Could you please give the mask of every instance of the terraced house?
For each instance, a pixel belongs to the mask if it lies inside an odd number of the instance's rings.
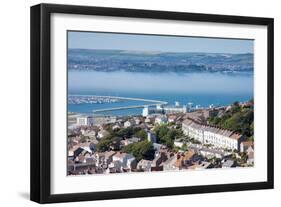
[[[238,133],[229,130],[221,129],[222,128],[207,125],[203,125],[191,119],[187,119],[183,121],[182,126],[183,133],[191,138],[195,138],[194,139],[199,141],[204,144],[210,144],[218,148],[223,148],[232,150],[236,150],[240,151],[240,144],[245,138],[244,136]]]

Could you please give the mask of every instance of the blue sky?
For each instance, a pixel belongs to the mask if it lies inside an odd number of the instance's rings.
[[[108,33],[86,32],[68,32],[68,44],[69,48],[94,49],[101,49],[124,50],[147,51],[177,52],[196,52],[219,53],[253,53],[254,41],[252,40],[225,39],[219,38],[206,38],[184,37],[165,36],[149,35],[122,34],[118,33]]]

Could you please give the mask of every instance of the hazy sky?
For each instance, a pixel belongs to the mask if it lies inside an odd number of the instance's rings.
[[[69,48],[96,49],[130,50],[143,51],[152,51],[175,52],[196,52],[219,53],[253,53],[253,48],[254,40],[223,39],[219,38],[205,38],[183,37],[148,35],[122,34],[118,33],[107,33],[85,32],[68,32],[68,44]]]

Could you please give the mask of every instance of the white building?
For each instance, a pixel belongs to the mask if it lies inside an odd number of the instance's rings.
[[[168,117],[168,122],[171,123],[175,123],[177,118],[177,116],[173,115],[172,115]]]
[[[117,117],[115,116],[96,116],[95,115],[94,120],[95,125],[100,125],[107,124],[116,123],[117,121]]]
[[[136,169],[137,165],[137,161],[135,157],[132,157],[127,159],[126,168],[130,170],[135,169]]]
[[[246,142],[241,142],[240,147],[240,152],[242,152],[246,153],[248,158],[247,159],[247,164],[253,165],[254,163],[254,142],[252,141],[244,141]]]
[[[77,125],[82,126],[92,126],[94,123],[94,118],[91,116],[85,116],[81,117],[77,117]]]
[[[152,161],[148,160],[145,160],[143,159],[139,161],[137,165],[137,169],[140,169],[146,172],[147,172],[151,171]]]
[[[110,133],[109,132],[105,130],[101,130],[100,132],[99,130],[97,137],[101,139],[109,135]]]
[[[222,168],[230,168],[235,166],[235,164],[233,160],[228,160],[222,163]]]
[[[120,129],[120,126],[117,122],[113,127],[112,125],[112,130]]]
[[[127,120],[129,121],[124,122],[124,127],[127,128],[133,126],[133,122],[131,120]]]
[[[129,138],[121,141],[126,147],[127,145],[135,143],[140,141],[142,139],[137,137],[131,137],[133,138]]]
[[[160,115],[162,116],[157,116],[155,119],[155,123],[159,124],[163,124],[167,123],[167,117],[164,115]]]
[[[131,164],[134,162],[135,158],[132,154],[126,153],[117,152],[112,158],[114,159],[112,160],[113,162],[116,161],[120,161],[123,168],[132,168]]]
[[[174,139],[174,145],[177,147],[181,148],[185,143],[184,141],[180,139],[176,139],[175,141]]]
[[[250,146],[247,150],[247,154],[248,158],[247,160],[247,164],[254,165],[254,149],[252,145],[251,148]]]
[[[169,158],[169,159],[162,163],[161,164],[163,167],[164,171],[178,170],[180,169],[176,166],[177,156],[175,155]]]
[[[149,110],[148,106],[146,106],[143,108],[142,115],[143,116],[145,117],[149,115]]]
[[[181,104],[179,102],[175,102],[175,105],[171,105],[163,106],[163,110],[166,114],[173,113],[186,113],[188,111],[188,107],[183,105],[179,105]]]
[[[240,150],[240,144],[242,140],[243,142],[244,137],[240,134],[232,131],[219,128],[206,125],[202,125],[195,121],[190,119],[186,119],[182,124],[182,129],[184,134],[199,141],[203,144],[210,144],[218,148],[224,148],[234,150]]]
[[[134,120],[136,125],[139,125],[141,122],[142,121],[138,118],[137,118]]]
[[[148,117],[146,117],[145,122],[146,123],[150,123],[151,121],[152,120]]]
[[[116,152],[112,151],[107,151],[105,152],[100,153],[96,153],[95,152],[94,157],[96,161],[97,166],[106,165],[110,164],[112,162],[112,158],[115,153],[116,155]]]
[[[199,153],[205,157],[210,158],[214,157],[222,159],[220,158],[223,158],[226,154],[224,152],[212,149],[205,148],[201,148],[199,151]]]
[[[95,138],[96,136],[96,132],[93,130],[86,130],[86,132],[85,130],[83,134],[83,132],[81,133],[85,136],[88,136],[90,138]]]
[[[122,163],[119,161],[114,161],[112,162],[108,165],[108,167],[107,172],[110,173],[118,173],[122,172]]]

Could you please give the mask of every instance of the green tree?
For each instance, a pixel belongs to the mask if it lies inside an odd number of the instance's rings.
[[[151,142],[149,142],[146,140],[143,141],[127,145],[121,150],[124,152],[133,154],[134,156],[138,161],[142,159],[152,160],[154,157],[154,153],[155,151]]]
[[[181,148],[181,150],[186,151],[188,151],[188,147],[186,143],[184,143]]]
[[[156,127],[156,132],[155,130],[157,137],[159,137],[161,139],[163,137],[167,134],[169,130],[167,126],[163,125],[162,125],[158,127],[158,130]]]
[[[127,128],[123,128],[115,132],[115,136],[116,135],[120,137],[130,137],[134,134],[134,130],[133,127],[129,127]]]
[[[135,133],[135,137],[136,136],[144,140],[147,139],[147,132],[144,130],[142,129],[138,131]]]
[[[108,151],[111,143],[112,143],[112,140],[109,138],[105,138],[101,140],[97,145],[97,151],[100,152]]]
[[[241,107],[238,102],[234,102],[232,105],[231,110],[226,112],[220,117],[216,116],[217,117],[210,117],[208,120],[211,125],[215,125],[220,127],[226,129],[238,132],[249,137],[253,136],[254,131],[254,127],[253,123],[254,119],[254,114],[253,107]]]
[[[165,144],[167,147],[172,148],[173,148],[174,143],[173,145],[175,139],[178,137],[183,136],[182,130],[180,129],[171,129],[169,128],[165,125],[160,125],[162,126],[157,126],[154,131],[155,131],[156,135],[158,139],[161,144]]]

